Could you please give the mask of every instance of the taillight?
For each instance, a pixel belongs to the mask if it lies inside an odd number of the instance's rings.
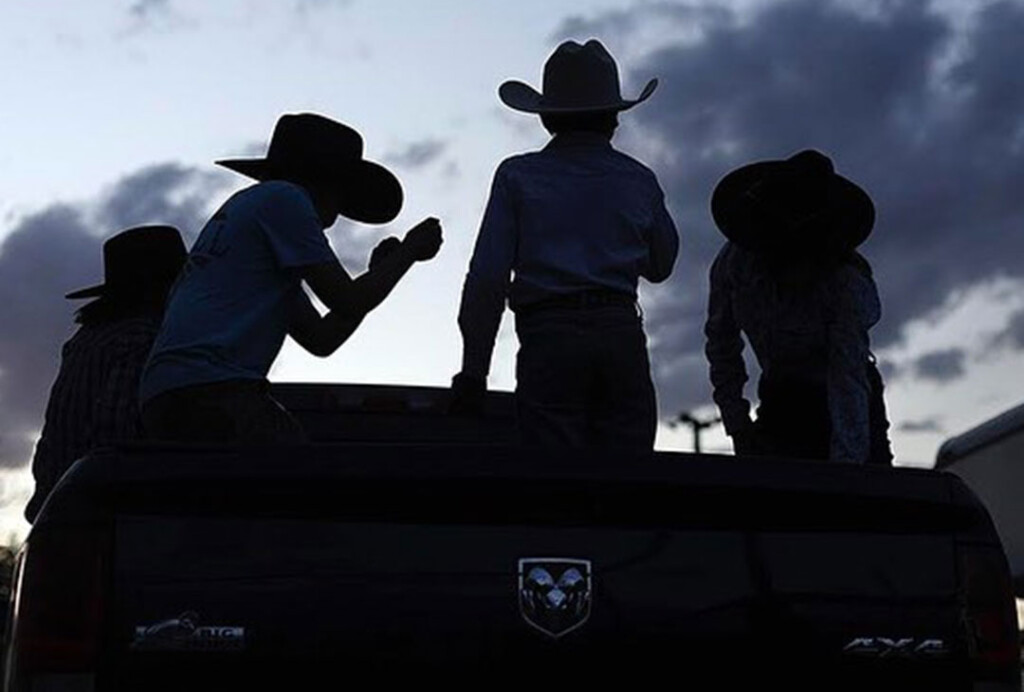
[[[968,651],[975,671],[975,680],[1017,680],[1020,674],[1020,646],[1013,587],[1006,559],[997,547],[981,545],[961,545],[963,609]]]
[[[23,549],[13,599],[13,618],[8,660],[8,690],[34,686],[32,680],[55,675],[90,673],[96,670],[104,609],[104,579],[107,566],[106,540],[101,533],[84,528],[62,528],[51,531],[33,531]]]

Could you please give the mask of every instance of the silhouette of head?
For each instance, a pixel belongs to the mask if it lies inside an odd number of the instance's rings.
[[[94,318],[113,319],[123,315],[162,310],[168,294],[186,259],[187,253],[179,231],[174,227],[163,225],[148,225],[127,229],[108,239],[103,245],[104,283],[68,293],[67,299],[99,298],[79,309],[78,317],[81,323]]]
[[[872,230],[875,216],[874,205],[866,192],[853,182],[835,173],[831,159],[816,150],[804,150],[785,160],[767,160],[746,165],[727,174],[717,185],[712,196],[711,209],[717,226],[727,238],[748,250],[781,258],[812,257],[839,257],[850,252],[866,239]]]
[[[596,112],[572,113],[544,113],[540,114],[541,121],[550,134],[555,135],[573,132],[583,132],[600,135],[610,140],[618,125],[618,111],[598,111]]]
[[[317,114],[301,113],[281,115],[276,125],[265,157],[256,159],[237,159],[217,160],[218,164],[260,181],[285,180],[302,185],[312,194],[319,215],[325,226],[333,224],[339,214],[357,221],[376,224],[390,222],[401,210],[403,199],[402,187],[396,177],[384,167],[363,158],[363,140],[357,131],[341,123]]]
[[[510,108],[528,113],[561,115],[606,112],[614,113],[627,110],[648,98],[657,87],[657,79],[651,79],[635,100],[622,99],[620,90],[618,69],[614,59],[599,41],[592,39],[581,45],[574,41],[562,42],[547,60],[544,67],[542,93],[520,81],[508,80],[499,87],[499,98]]]

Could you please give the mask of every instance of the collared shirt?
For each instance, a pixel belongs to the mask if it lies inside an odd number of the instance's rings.
[[[708,316],[705,328],[707,357],[709,361],[714,399],[720,410],[726,430],[730,435],[749,424],[750,403],[742,394],[747,375],[742,354],[744,345],[741,333],[746,334],[764,376],[818,383],[825,388],[831,426],[830,459],[864,463],[870,451],[869,406],[870,389],[866,365],[870,356],[868,330],[880,320],[881,308],[876,286],[868,271],[849,261],[805,289],[787,290],[773,278],[761,258],[729,242],[722,248],[711,269]]]
[[[678,250],[678,232],[664,205],[664,195],[653,172],[634,159],[614,149],[604,136],[586,133],[568,133],[555,136],[543,150],[508,158],[498,166],[464,286],[459,318],[464,344],[463,372],[484,378],[489,370],[492,350],[506,301],[513,310],[557,296],[592,290],[617,292],[635,298],[639,276],[658,283],[670,276]]]
[[[286,337],[292,306],[301,295],[300,276],[294,269],[335,260],[309,193],[303,187],[286,181],[268,181],[249,187],[231,197],[205,225],[170,296],[165,318],[140,385],[140,398],[144,402],[162,392],[191,385],[230,380],[264,380]]]
[[[93,449],[119,441],[139,439],[142,435],[137,394],[140,375],[159,326],[159,316],[139,316],[104,324],[84,325],[63,345],[60,369],[51,390],[42,431],[32,463],[32,471],[36,482],[35,491],[24,512],[28,520],[33,521],[44,501],[65,471],[79,458]]]

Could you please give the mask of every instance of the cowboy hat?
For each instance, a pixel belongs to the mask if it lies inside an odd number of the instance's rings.
[[[844,252],[857,247],[869,236],[874,224],[875,210],[870,196],[858,185],[835,173],[831,159],[816,150],[804,150],[784,160],[765,160],[745,165],[725,175],[716,186],[711,201],[712,215],[717,226],[728,239],[745,248],[756,251],[794,251],[802,249]]]
[[[523,82],[512,80],[504,82],[499,89],[499,97],[509,108],[530,113],[577,113],[626,110],[647,99],[658,85],[658,79],[651,79],[636,99],[628,100],[621,97],[618,69],[614,59],[599,41],[592,39],[582,45],[574,41],[562,42],[545,63],[543,78],[543,94]]]
[[[103,245],[104,283],[65,294],[67,299],[136,295],[155,290],[169,290],[185,262],[187,253],[179,231],[172,226],[160,225],[148,225],[130,228],[108,239]]]
[[[320,180],[335,185],[340,213],[347,218],[367,223],[386,223],[397,216],[403,204],[403,191],[397,178],[383,166],[363,159],[363,139],[354,129],[318,114],[302,113],[281,115],[276,125],[265,158],[217,160],[217,164],[260,181],[275,179],[296,180]]]

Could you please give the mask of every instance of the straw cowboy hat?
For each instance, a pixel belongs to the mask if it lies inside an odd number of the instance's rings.
[[[849,251],[861,244],[870,235],[875,219],[875,209],[871,198],[861,187],[835,172],[831,159],[816,150],[804,150],[787,159],[755,162],[732,171],[721,179],[712,194],[711,209],[716,225],[727,238],[739,245],[753,251],[797,251],[801,250],[835,252]]]
[[[156,290],[167,291],[175,281],[187,257],[187,252],[179,231],[172,226],[160,225],[147,225],[128,229],[108,239],[103,245],[104,283],[68,293],[65,297],[71,299],[98,297],[116,297],[136,295]]]
[[[592,39],[582,45],[574,41],[566,41],[559,46],[545,63],[543,78],[543,94],[521,81],[508,80],[499,87],[499,97],[508,107],[524,112],[542,114],[599,112],[604,111],[624,111],[647,99],[655,90],[658,80],[651,79],[636,99],[630,100],[621,98],[618,70],[615,60],[599,41]]]
[[[260,181],[273,179],[325,181],[336,186],[340,213],[347,218],[367,223],[385,223],[397,217],[403,202],[403,191],[398,179],[383,166],[363,159],[363,139],[354,129],[318,114],[302,113],[282,115],[276,125],[265,157],[254,159],[230,159],[215,161],[219,165]]]

